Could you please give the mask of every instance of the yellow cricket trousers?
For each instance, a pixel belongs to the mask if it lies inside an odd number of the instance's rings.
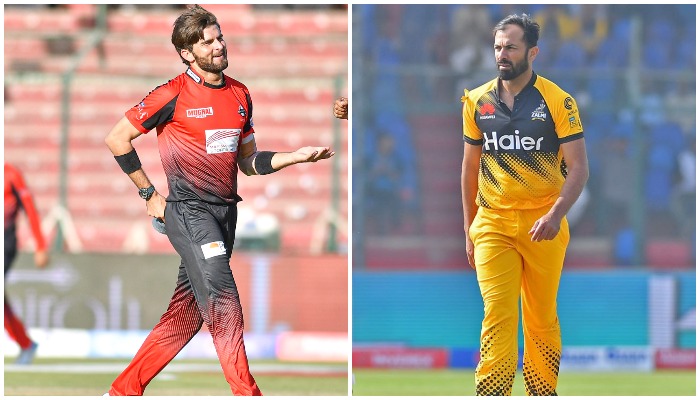
[[[556,299],[565,253],[569,240],[569,230],[566,218],[562,220],[559,234],[551,241],[532,242],[528,233],[535,221],[550,211],[548,207],[529,210],[494,210],[480,207],[468,233],[475,246],[474,258],[477,277],[484,304],[484,316],[481,333],[480,358],[475,375],[477,395],[511,395],[518,359],[518,301],[521,297],[524,339],[524,354],[523,371],[526,393],[530,395],[556,395],[556,390],[561,352],[561,334],[556,308]]]

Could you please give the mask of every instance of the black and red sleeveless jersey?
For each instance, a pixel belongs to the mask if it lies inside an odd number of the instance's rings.
[[[237,193],[237,159],[239,145],[253,140],[252,101],[247,87],[240,82],[225,75],[223,84],[219,86],[211,85],[191,69],[155,89],[138,104],[125,113],[128,120],[143,134],[155,128],[157,132],[159,152],[169,187],[168,202],[195,199],[213,203],[234,203],[241,200]]]

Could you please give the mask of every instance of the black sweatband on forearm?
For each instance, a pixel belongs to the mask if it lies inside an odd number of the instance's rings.
[[[271,162],[272,158],[276,152],[268,151],[261,151],[257,153],[254,162],[256,171],[258,175],[264,175],[272,173],[278,171],[272,167]]]
[[[133,150],[123,155],[115,156],[114,157],[125,174],[130,174],[140,169],[141,169],[141,163],[135,149],[131,149]]]

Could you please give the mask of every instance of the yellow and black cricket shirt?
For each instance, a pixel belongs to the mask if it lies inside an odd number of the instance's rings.
[[[495,209],[528,209],[539,208],[553,203],[559,195],[566,176],[566,168],[560,144],[582,138],[583,130],[576,102],[571,96],[552,82],[534,73],[526,87],[514,98],[513,111],[500,100],[497,78],[471,91],[465,89],[463,100],[463,139],[468,144],[482,146],[476,202],[478,206]]]

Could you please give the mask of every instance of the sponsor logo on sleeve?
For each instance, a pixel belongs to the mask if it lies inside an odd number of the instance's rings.
[[[564,107],[568,110],[572,110],[573,106],[573,99],[570,97],[566,97],[564,101]]]
[[[143,101],[138,104],[136,108],[137,114],[136,119],[140,121],[148,117],[148,113],[145,109],[144,111],[145,105]]]
[[[580,123],[578,119],[574,116],[570,116],[572,117],[569,117],[570,128],[580,128]]]

